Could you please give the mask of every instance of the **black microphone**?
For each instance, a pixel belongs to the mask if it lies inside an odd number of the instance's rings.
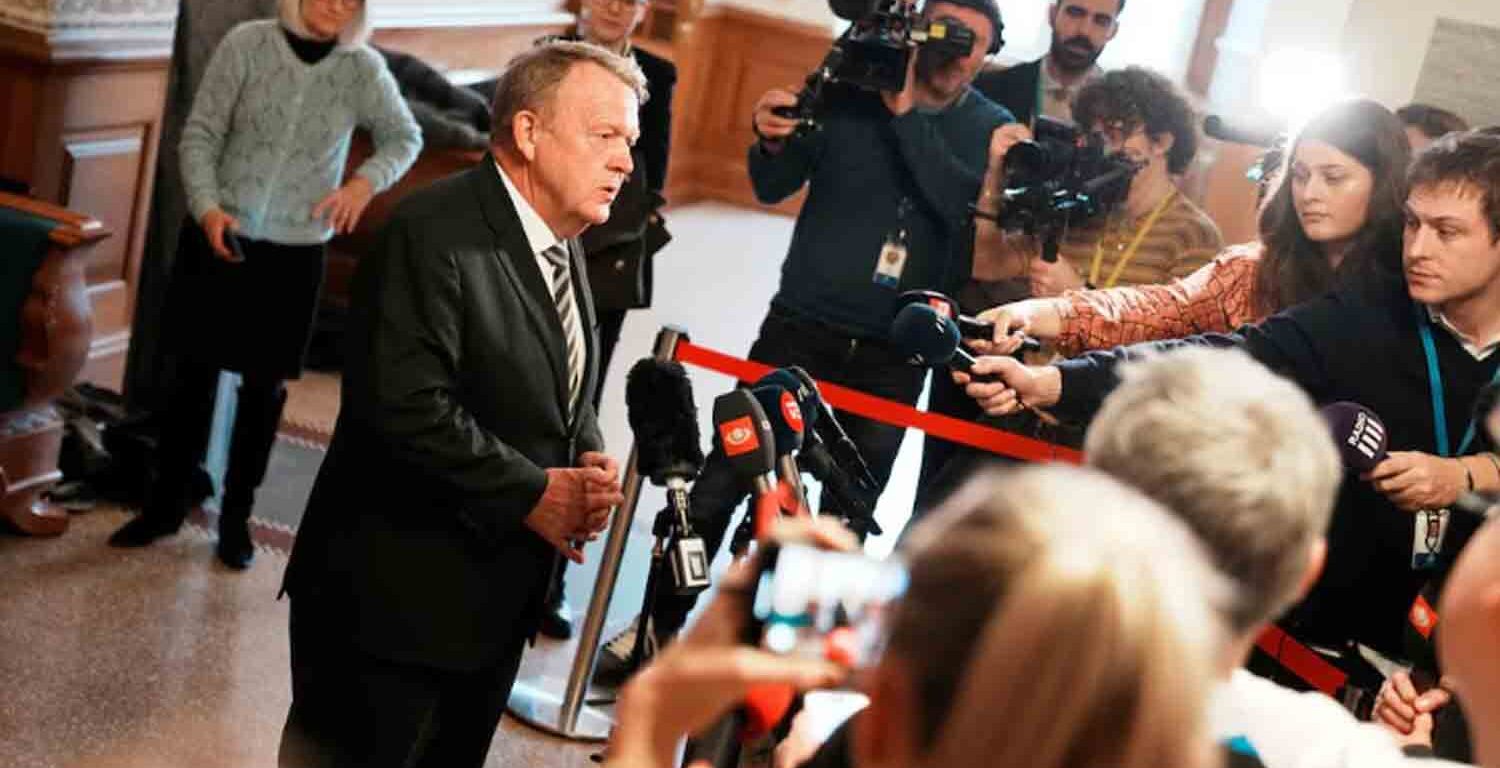
[[[1231,120],[1219,115],[1209,115],[1204,120],[1202,126],[1205,134],[1217,140],[1263,147],[1272,147],[1286,132],[1286,126],[1263,121]]]
[[[1339,451],[1344,467],[1348,470],[1362,474],[1371,471],[1386,458],[1388,443],[1386,428],[1376,414],[1367,407],[1353,402],[1339,401],[1324,406],[1320,411]]]
[[[704,462],[695,404],[690,381],[684,367],[678,362],[644,358],[634,365],[627,376],[626,401],[628,422],[635,436],[637,469],[640,475],[649,478],[655,485],[668,487],[668,498],[683,531],[689,531],[687,483],[699,474]]]
[[[918,365],[937,367],[946,366],[972,375],[972,369],[975,359],[960,343],[961,335],[956,324],[930,307],[922,304],[910,304],[900,310],[892,324],[891,335],[894,346]],[[981,375],[975,376],[976,380],[987,381],[993,378]]]
[[[716,432],[716,441],[737,476],[751,484],[757,497],[774,496],[774,489],[768,477],[775,469],[776,463],[774,438],[771,425],[753,394],[743,389],[737,389],[715,398],[713,416]]]
[[[841,424],[832,408],[821,396],[814,379],[801,366],[787,366],[784,370],[797,378],[808,395],[815,408],[804,409],[804,413],[811,410],[818,414],[813,422],[816,433],[838,465],[848,472],[859,485],[869,488],[878,496],[879,483],[875,479],[864,458]]]
[[[780,386],[763,384],[753,387],[752,392],[771,425],[776,452],[778,480],[790,488],[794,495],[793,501],[800,507],[806,505],[795,454],[803,447],[805,426],[800,408],[793,393]]]

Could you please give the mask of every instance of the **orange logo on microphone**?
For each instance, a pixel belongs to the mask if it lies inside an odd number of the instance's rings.
[[[784,419],[794,432],[800,434],[805,430],[803,418],[796,400],[789,392],[783,391],[780,402]]]
[[[952,319],[952,306],[947,302],[935,297],[929,297],[928,302],[929,306],[939,314],[942,318]]]
[[[731,457],[737,456],[757,450],[760,446],[751,416],[743,416],[727,422],[719,426],[720,437],[726,454]]]

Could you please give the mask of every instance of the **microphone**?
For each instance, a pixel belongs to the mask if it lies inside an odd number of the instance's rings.
[[[772,484],[768,477],[776,468],[774,436],[768,419],[753,394],[743,389],[737,389],[718,397],[714,402],[713,413],[717,441],[735,474],[752,486],[756,502],[755,511],[758,535],[765,533],[779,512],[779,504]]]
[[[896,348],[907,355],[914,364],[937,367],[946,366],[972,375],[972,368],[976,358],[960,345],[960,333],[958,327],[950,318],[944,317],[929,306],[920,304],[909,304],[900,310],[892,324],[891,336]],[[993,377],[975,376],[976,380],[991,381]]]
[[[1328,426],[1340,454],[1344,467],[1348,470],[1362,474],[1371,471],[1386,458],[1388,443],[1386,428],[1376,414],[1365,406],[1347,401],[1339,401],[1324,406],[1320,412]]]
[[[799,393],[805,392],[807,400],[815,408],[803,408],[804,414],[810,411],[816,413],[816,418],[810,420],[814,425],[816,435],[837,464],[855,480],[856,484],[868,488],[878,497],[879,486],[862,455],[839,421],[834,411],[821,396],[816,383],[808,373],[799,366],[789,366],[782,370],[794,376],[799,381]]]
[[[704,463],[696,408],[690,382],[684,367],[678,362],[643,358],[629,370],[626,386],[627,419],[636,439],[636,467],[639,474],[659,486],[666,486],[669,506],[659,514],[653,527],[658,539],[653,555],[653,563],[663,557],[670,565],[673,582],[679,594],[694,594],[709,586],[708,567],[710,559],[704,542],[693,533],[687,483],[698,476]],[[647,591],[647,600],[654,601],[655,567]]]
[[[932,290],[913,290],[902,293],[898,299],[902,307],[914,304],[924,304],[930,307],[941,316],[951,319],[957,324],[962,339],[992,340],[994,335],[994,323],[980,320],[976,317],[963,314],[958,303],[947,295]],[[1034,338],[1023,335],[1020,352],[1030,352],[1040,350],[1042,344]]]
[[[1286,132],[1285,126],[1264,121],[1250,121],[1232,120],[1219,115],[1209,115],[1204,120],[1202,125],[1204,133],[1217,140],[1263,147],[1272,147]]]
[[[805,424],[801,415],[801,409],[792,393],[781,386],[761,384],[752,388],[752,392],[770,423],[775,444],[777,461],[777,474],[781,491],[788,495],[783,500],[791,511],[799,513],[805,508],[806,504],[800,481],[800,473],[795,456],[804,443]]]

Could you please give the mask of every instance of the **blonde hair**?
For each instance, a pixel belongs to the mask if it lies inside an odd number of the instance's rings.
[[[1099,473],[1077,468],[1049,466],[978,475],[913,532],[910,543],[910,588],[893,613],[888,653],[910,667],[918,697],[920,764],[928,766],[982,765],[1036,768],[1178,768],[1201,765],[1212,752],[1202,715],[1223,643],[1214,603],[1223,598],[1220,577],[1205,563],[1191,534],[1149,499]]]
[[[1136,487],[1169,509],[1199,536],[1217,567],[1236,582],[1241,591],[1230,611],[1231,627],[1239,634],[1272,619],[1298,599],[1312,548],[1324,538],[1342,475],[1342,465],[1326,424],[1303,391],[1236,350],[1187,349],[1166,353],[1122,368],[1120,386],[1105,400],[1085,439],[1086,462]]]
[[[337,48],[357,48],[367,43],[371,34],[371,27],[368,14],[368,0],[364,0],[351,23],[344,28],[337,41]],[[305,39],[313,39],[313,35],[307,28],[303,19],[302,5],[310,0],[280,0],[279,11],[280,22],[293,33]]]
[[[514,138],[511,128],[516,115],[525,110],[548,116],[560,84],[574,66],[589,63],[600,66],[632,89],[640,103],[647,100],[647,80],[635,59],[624,57],[591,44],[575,41],[552,41],[535,46],[512,59],[498,81],[492,103],[492,137],[502,148],[513,149]]]

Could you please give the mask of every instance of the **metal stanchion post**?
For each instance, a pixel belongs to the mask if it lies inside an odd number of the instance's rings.
[[[643,481],[636,468],[636,450],[633,444],[622,485],[623,501],[616,511],[605,545],[589,605],[581,630],[569,677],[562,698],[525,681],[516,681],[508,702],[508,710],[517,719],[529,725],[561,737],[581,741],[605,741],[614,723],[607,714],[584,705],[584,700],[597,658],[601,638],[625,548],[634,519]],[[687,340],[686,331],[668,325],[659,332],[652,354],[659,360],[672,360],[679,342]]]

